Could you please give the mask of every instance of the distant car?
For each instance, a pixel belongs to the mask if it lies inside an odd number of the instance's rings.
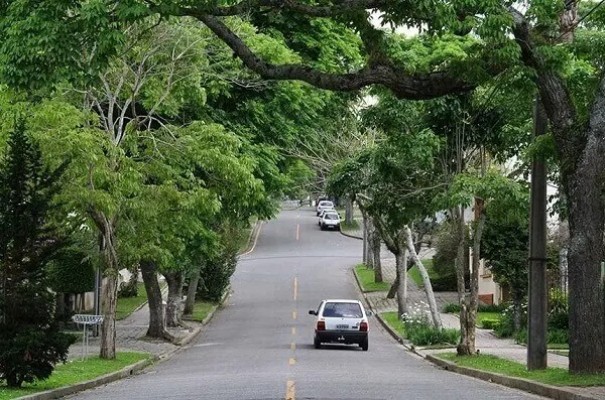
[[[314,333],[314,348],[319,349],[322,343],[358,344],[366,352],[369,347],[368,337],[369,327],[368,317],[371,316],[371,312],[366,312],[361,302],[357,300],[337,299],[327,299],[321,301],[317,310],[310,310],[309,314],[317,316]]]
[[[321,230],[330,229],[340,230],[340,217],[338,213],[333,211],[324,211],[319,220],[319,225]]]
[[[332,201],[324,200],[323,200],[319,202],[316,209],[316,215],[319,216],[322,210],[327,209],[334,209],[334,205]]]

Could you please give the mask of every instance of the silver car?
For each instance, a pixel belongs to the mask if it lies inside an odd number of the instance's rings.
[[[372,315],[369,311],[367,314],[362,304],[359,300],[337,299],[328,299],[321,301],[317,310],[310,310],[309,314],[318,316],[315,324],[314,345],[316,349],[320,348],[322,343],[331,343],[358,344],[364,351],[368,351],[368,340],[369,326],[368,317]]]
[[[325,200],[323,200],[319,202],[316,209],[316,215],[319,216],[321,212],[325,209],[334,209],[334,203],[331,201]]]

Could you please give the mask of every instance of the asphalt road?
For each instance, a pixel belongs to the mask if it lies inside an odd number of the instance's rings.
[[[383,331],[376,320],[371,319],[369,351],[364,353],[358,346],[324,346],[319,351],[312,347],[313,316],[307,314],[309,309],[315,309],[322,298],[359,298],[350,267],[360,261],[361,242],[333,232],[320,231],[313,210],[283,211],[277,219],[263,224],[254,252],[242,257],[232,281],[233,294],[195,342],[169,360],[158,364],[140,375],[73,396],[78,399],[245,399],[249,400],[288,399],[319,399],[330,400],[353,399],[414,399],[538,399],[538,397],[482,381],[441,370],[411,354]]]

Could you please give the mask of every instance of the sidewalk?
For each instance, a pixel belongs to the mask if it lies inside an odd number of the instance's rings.
[[[164,340],[150,338],[146,337],[149,320],[149,308],[147,302],[143,306],[124,319],[116,321],[116,351],[127,351],[146,352],[152,355],[157,359],[163,359],[179,349],[193,339],[201,330],[202,324],[194,321],[184,321],[184,326],[175,328],[166,328],[168,332],[174,336],[179,344],[175,344]],[[81,338],[69,348],[69,359],[77,359],[82,357],[83,348]],[[94,337],[89,337],[88,356],[97,355],[100,351],[100,336]]]
[[[476,328],[476,348],[483,354],[488,354],[525,364],[527,359],[527,347],[518,344],[512,339],[505,339],[496,337],[491,330]],[[387,292],[367,292],[364,296],[373,312],[377,314],[391,311],[397,311],[397,303],[395,298],[391,299],[386,298]],[[413,281],[408,280],[408,306],[425,312],[430,315],[428,304],[424,290],[420,289]],[[605,386],[595,387],[556,387],[555,390],[560,389],[570,392],[572,397],[558,397],[561,398],[572,398],[575,394],[578,398],[589,399],[605,399]],[[395,279],[395,263],[393,258],[382,258],[382,265],[383,277],[385,282],[392,283]],[[458,302],[456,292],[435,292],[437,306],[441,311],[446,304]],[[548,366],[567,369],[569,362],[568,357],[548,352]],[[444,328],[460,329],[459,318],[454,314],[440,313]],[[428,349],[416,347],[413,351],[424,357],[446,352],[455,352],[455,347],[440,349]],[[420,259],[430,256],[429,250],[424,249],[419,253]],[[355,237],[354,232],[345,232],[345,234]],[[382,253],[383,256],[391,253]]]

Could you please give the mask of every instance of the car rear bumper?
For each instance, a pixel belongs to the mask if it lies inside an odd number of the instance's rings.
[[[322,342],[352,343],[360,343],[366,339],[368,335],[368,332],[352,331],[315,331],[315,336]]]

